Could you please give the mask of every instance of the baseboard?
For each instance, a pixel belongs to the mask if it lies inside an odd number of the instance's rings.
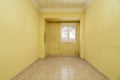
[[[87,63],[97,71],[107,79],[110,80],[107,76],[106,76],[99,70],[94,66],[91,64],[90,63],[90,62],[85,59],[82,59]]]
[[[10,80],[14,80],[14,78],[15,78],[19,75],[20,75],[28,68],[32,66],[38,61],[41,59],[39,58],[35,60],[29,65],[25,68],[19,73]]]

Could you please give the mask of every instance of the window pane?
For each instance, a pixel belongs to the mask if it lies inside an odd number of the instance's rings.
[[[68,41],[68,28],[69,27],[63,26],[61,31],[61,35],[62,41]]]
[[[72,26],[70,27],[69,28],[69,40],[71,41],[75,41],[76,39],[76,27]]]

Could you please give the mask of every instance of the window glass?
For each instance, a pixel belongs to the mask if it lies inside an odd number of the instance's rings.
[[[69,40],[71,41],[75,41],[76,39],[76,28],[74,26],[70,26],[72,27],[69,27]]]
[[[76,25],[72,25],[68,23],[66,26],[66,24],[62,24],[61,31],[61,41],[64,42],[75,42],[76,40]]]

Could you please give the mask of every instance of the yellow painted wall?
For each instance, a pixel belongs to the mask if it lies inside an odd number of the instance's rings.
[[[86,12],[85,19],[85,25],[86,47],[86,52],[85,56],[86,60],[96,67],[99,70],[103,73],[111,80],[120,80],[120,0],[94,0],[93,2]]]
[[[80,50],[78,49],[80,49],[79,46],[79,35],[80,37],[79,32],[79,27],[80,29],[79,23],[76,23],[76,28],[77,34],[76,32],[77,35],[76,42],[69,42],[65,43],[61,42],[61,31],[60,33],[61,29],[61,23],[47,23],[45,33],[45,38],[46,36],[45,41],[45,47],[46,55],[55,55],[59,56],[66,55],[71,56],[78,55]]]
[[[33,6],[30,0],[0,0],[0,80],[9,80],[12,78],[24,69],[34,61],[38,58],[38,15],[39,17],[38,12]]]
[[[45,44],[44,40],[45,28],[45,22],[46,24],[45,19],[50,18],[52,18],[65,19],[65,18],[70,19],[72,18],[73,20],[75,18],[80,19],[80,23],[81,21],[80,26],[80,31],[81,29],[80,34],[80,42],[81,40],[80,45],[80,57],[83,58],[84,58],[84,35],[83,37],[84,33],[84,11],[83,13],[75,12],[41,12],[39,18],[39,56],[40,58],[44,58],[46,56],[45,51]]]

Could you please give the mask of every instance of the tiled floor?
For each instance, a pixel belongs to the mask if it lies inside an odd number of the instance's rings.
[[[36,62],[26,69],[16,77],[12,80],[109,80],[105,77],[95,69],[89,64],[86,62],[82,60],[78,57],[48,57],[45,59],[36,61]]]

